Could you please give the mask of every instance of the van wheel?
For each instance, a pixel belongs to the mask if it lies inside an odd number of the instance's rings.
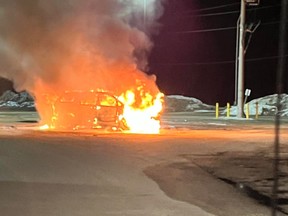
[[[118,124],[119,129],[124,130],[129,130],[130,129],[127,124],[126,120],[124,118],[120,120]]]

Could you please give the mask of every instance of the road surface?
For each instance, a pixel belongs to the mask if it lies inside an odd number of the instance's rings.
[[[235,152],[253,156],[257,152],[272,149],[274,137],[273,123],[266,121],[254,123],[238,123],[233,120],[217,120],[209,118],[195,117],[188,114],[165,115],[163,122],[163,128],[160,135],[148,135],[113,133],[102,131],[53,132],[37,130],[37,124],[28,122],[34,122],[35,113],[28,114],[16,113],[10,115],[0,113],[1,122],[0,127],[0,207],[1,215],[42,216],[76,216],[80,215],[87,216],[117,215],[178,216],[194,215],[199,216],[218,215],[229,216],[233,215],[254,216],[271,215],[271,209],[267,206],[248,196],[245,192],[213,175],[209,170],[208,162],[213,158],[215,165],[215,156],[229,153],[231,161]],[[286,146],[288,138],[288,128],[286,124],[282,128],[281,142]],[[228,175],[231,171],[231,167],[226,173],[224,168],[222,172]],[[202,159],[209,156],[209,160]]]

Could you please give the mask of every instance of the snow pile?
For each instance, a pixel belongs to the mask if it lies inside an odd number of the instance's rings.
[[[258,107],[258,114],[261,115],[275,115],[277,110],[277,94],[272,94],[274,95],[271,95],[256,99],[253,100],[248,103],[249,107],[249,114],[252,115],[256,115],[257,105]],[[288,116],[288,95],[286,94],[282,94],[281,97],[281,107],[280,112],[279,110],[281,116]],[[233,105],[230,112],[232,116],[235,115],[236,117],[237,113],[237,107]],[[247,105],[246,103],[244,110],[245,114],[247,111]],[[227,109],[223,112],[226,113]]]
[[[35,109],[35,106],[33,97],[26,92],[15,93],[15,92],[9,90],[5,92],[4,93],[1,97],[0,95],[0,109],[31,109],[31,110]]]
[[[205,104],[199,100],[191,97],[187,97],[176,95],[170,96],[165,96],[165,110],[168,112],[185,112],[189,111],[194,112],[215,112],[215,106]],[[257,106],[258,108],[258,115],[275,115],[277,108],[277,94],[272,94],[274,95],[269,95],[264,97],[252,100],[248,103],[249,107],[249,114],[255,117]],[[279,111],[281,116],[288,116],[288,94],[281,94],[281,110]],[[232,106],[230,110],[231,116],[237,116],[237,106]],[[227,110],[226,109],[222,113],[222,115],[226,115]],[[244,111],[246,112],[247,108],[246,104]],[[220,111],[224,109],[220,108]]]
[[[170,96],[166,96],[165,99],[165,111],[170,112],[202,112],[213,111],[215,110],[215,106],[208,105],[195,98],[182,96],[178,95],[172,95]],[[1,108],[8,109],[16,109],[18,108],[19,110],[24,109],[35,109],[35,105],[33,97],[26,92],[16,93],[12,91],[8,90],[1,96],[0,97],[0,110]]]
[[[180,95],[172,95],[170,96],[166,96],[165,99],[165,110],[168,112],[185,112],[189,111],[196,112],[207,112],[215,110],[215,106],[213,106],[205,104],[201,101],[195,98],[182,96]]]
[[[166,112],[215,112],[215,106],[209,105],[204,103],[198,99],[191,97],[187,97],[179,95],[171,95],[169,96],[165,96],[165,103],[164,107]],[[5,92],[0,98],[0,109],[19,110],[35,110],[35,105],[33,97],[26,92],[16,93],[10,90]],[[277,108],[277,94],[275,94],[252,100],[249,103],[249,113],[251,116],[256,115],[256,108],[258,105],[258,115],[275,115]],[[281,116],[288,116],[288,94],[281,94],[281,104],[282,106],[280,112]],[[232,105],[230,112],[231,116],[237,116],[237,107]],[[222,113],[222,115],[226,115],[227,110],[225,109]],[[247,105],[244,110],[246,112]],[[220,111],[224,109],[221,107]]]

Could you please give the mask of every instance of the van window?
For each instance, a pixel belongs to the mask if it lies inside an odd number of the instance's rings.
[[[117,106],[117,102],[115,98],[109,95],[105,94],[101,94],[100,96],[99,94],[99,105],[102,106]]]

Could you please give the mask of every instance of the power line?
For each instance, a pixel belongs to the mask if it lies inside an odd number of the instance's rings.
[[[238,13],[241,11],[237,10],[224,12],[219,12],[203,14],[191,14],[194,12],[203,11],[207,10],[205,8],[202,10],[203,9],[188,11],[183,12],[183,14],[188,14],[187,17],[201,17],[216,16],[230,14]],[[280,6],[280,4],[276,4],[276,5],[265,6],[261,7],[247,9],[247,11],[254,11],[266,9],[278,7]],[[223,6],[207,8],[208,9],[215,9],[225,7],[232,5],[237,5],[240,3],[234,3],[236,4],[221,5]],[[179,15],[179,13],[176,14]]]
[[[236,29],[238,27],[234,26],[230,26],[232,27],[227,27],[215,28],[207,29],[191,30],[175,32],[171,32],[169,33],[179,34],[183,34],[196,33],[200,33],[211,32],[220,31]],[[279,21],[274,21],[270,22],[263,23],[260,25],[266,25],[277,24],[281,22]],[[286,23],[288,21],[287,19]]]
[[[204,14],[192,15],[188,17],[208,17],[213,16],[226,15],[239,13],[239,10],[233,10],[235,11],[221,12],[214,13]]]
[[[163,65],[180,66],[184,66],[201,65],[209,65],[226,64],[230,64],[235,63],[235,60],[230,60],[228,61],[221,61],[207,62],[203,62],[185,63],[169,63],[157,64],[159,65]],[[269,56],[267,57],[252,58],[244,60],[247,62],[261,61],[266,60],[272,60],[277,59],[280,57],[278,56]],[[288,57],[288,55],[283,56],[286,58]]]
[[[207,32],[220,31],[227,30],[236,29],[236,26],[232,26],[234,27],[229,27],[215,28],[207,29],[191,30],[178,32],[174,32],[172,33],[181,34],[196,33],[202,33]]]
[[[280,57],[278,56],[272,56],[268,57],[264,57],[258,58],[247,59],[244,61],[248,62],[259,61],[266,60],[270,60],[277,59]],[[288,56],[288,55],[285,55],[286,59]]]
[[[241,12],[238,10],[233,10],[235,11],[219,12],[211,13],[203,14],[189,15],[189,17],[206,17],[217,16],[224,15],[235,14]],[[280,6],[279,4],[276,5],[266,6],[254,8],[248,9],[245,11],[254,11],[266,9],[272,8]]]
[[[228,7],[236,5],[238,5],[241,3],[232,3],[230,4],[221,5],[217,6],[209,7],[201,9],[193,10],[188,13],[190,13],[204,11],[217,9],[222,8]]]

